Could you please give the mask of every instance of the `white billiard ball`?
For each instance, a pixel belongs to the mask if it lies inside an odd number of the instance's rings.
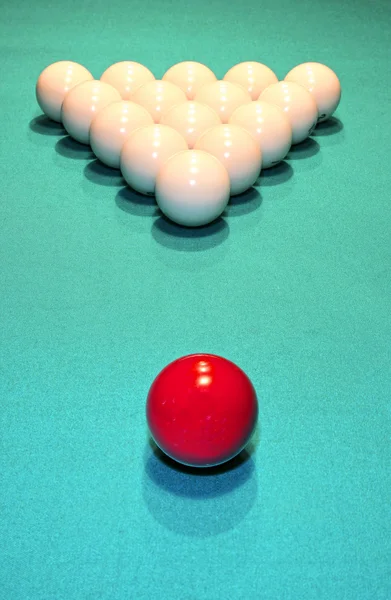
[[[64,99],[68,92],[77,85],[85,81],[93,80],[93,76],[83,65],[70,61],[59,61],[48,66],[42,71],[38,78],[36,86],[36,96],[38,104],[44,113],[51,119],[61,123],[61,110]]]
[[[251,96],[252,100],[257,100],[262,91],[270,85],[278,82],[278,79],[275,73],[267,66],[258,62],[251,61],[249,62],[242,62],[232,67],[224,76],[223,80],[239,84],[247,90]]]
[[[136,129],[153,124],[153,120],[150,114],[141,106],[131,101],[118,101],[110,104],[98,112],[92,121],[90,129],[90,144],[94,153],[101,162],[110,167],[119,169],[120,165],[120,154],[125,141],[130,134]]]
[[[260,95],[259,100],[276,105],[283,109],[290,122],[292,129],[292,144],[297,144],[305,140],[312,132],[317,122],[318,114],[316,103],[312,95],[302,86],[294,82],[281,81],[266,88]]]
[[[135,131],[128,137],[123,146],[120,158],[120,167],[122,174],[128,185],[140,193],[148,195],[154,194],[157,173],[163,164],[176,153],[187,150],[187,143],[183,136],[174,129],[165,125],[155,124],[135,130]]]
[[[186,95],[178,86],[168,81],[156,80],[146,83],[137,89],[132,96],[132,101],[137,103],[144,107],[151,115],[155,123],[159,123],[162,115],[175,105],[185,102],[187,100]]]
[[[198,138],[206,131],[210,128],[221,124],[221,120],[216,112],[208,106],[197,102],[188,101],[172,108],[162,116],[161,123],[174,128],[186,139],[189,148],[192,149]]]
[[[149,69],[140,63],[131,61],[122,61],[114,64],[107,68],[101,76],[100,80],[110,84],[118,90],[123,100],[130,100],[134,92],[145,83],[155,80],[155,77]]]
[[[339,79],[333,70],[327,66],[316,62],[308,62],[299,65],[292,69],[285,77],[285,81],[293,81],[305,87],[313,96],[317,105],[318,111],[318,123],[327,120],[335,111],[339,104],[341,96],[341,85]]]
[[[217,79],[214,73],[208,67],[201,63],[192,61],[184,61],[174,65],[165,72],[162,79],[165,81],[169,81],[182,89],[189,100],[193,100],[198,90],[206,84],[216,81]]]
[[[97,80],[90,80],[82,83],[71,89],[65,97],[62,107],[62,122],[66,130],[71,137],[80,143],[89,144],[89,135],[91,123],[96,114],[110,103],[120,101],[121,97],[118,91],[110,85],[104,82]]]
[[[253,102],[243,105],[236,109],[229,120],[229,124],[236,125],[248,131],[256,140],[260,147],[262,155],[262,169],[267,169],[281,162],[287,155],[292,143],[292,128],[289,120],[285,113],[279,106],[260,101],[253,101]]]
[[[198,150],[187,150],[184,152],[178,153],[166,162],[159,171],[156,182],[156,201],[163,214],[177,224],[192,227],[199,227],[212,222],[222,214],[228,204],[230,192],[230,185],[229,176],[222,163],[209,153]]]
[[[230,193],[232,196],[240,194],[252,187],[260,174],[262,163],[262,154],[258,142],[254,139],[252,135],[242,128],[236,125],[225,124],[227,125],[220,125],[209,130],[200,137],[196,142],[195,149],[206,151],[214,156],[221,162],[228,172],[230,180]]]
[[[233,111],[241,105],[251,101],[251,97],[247,90],[237,84],[232,83],[228,81],[223,81],[219,80],[205,85],[195,94],[195,101],[207,105],[218,113],[222,123],[227,123]]]

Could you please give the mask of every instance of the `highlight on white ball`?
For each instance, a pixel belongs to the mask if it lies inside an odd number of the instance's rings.
[[[235,110],[229,120],[229,124],[240,126],[253,136],[259,145],[262,155],[262,169],[267,169],[278,164],[285,158],[288,153],[292,143],[292,128],[289,119],[284,112],[279,106],[258,100],[241,106]]]
[[[187,100],[185,92],[176,85],[168,81],[156,80],[146,83],[136,90],[132,97],[132,101],[137,103],[144,107],[151,115],[155,123],[159,123],[163,114],[176,105],[184,102]]]
[[[223,80],[238,84],[247,90],[250,95],[252,100],[257,100],[262,91],[270,85],[278,82],[277,76],[269,67],[262,63],[253,61],[249,61],[247,62],[242,62],[231,67],[224,76]]]
[[[161,123],[174,128],[186,139],[189,149],[193,148],[198,138],[209,129],[222,123],[217,113],[207,105],[192,101],[188,101],[175,106],[162,116]]]
[[[230,193],[230,182],[228,173],[220,161],[210,154],[199,150],[186,150],[175,155],[164,164],[159,171],[156,181],[156,201],[164,215],[177,224],[190,227],[197,227],[205,225],[214,221],[222,214],[228,204]]]
[[[121,97],[119,93],[115,88],[108,84],[99,80],[91,80],[82,83],[71,89],[65,97],[62,107],[62,121],[66,130],[71,137],[80,143],[89,144],[89,136],[91,123],[96,114],[102,109],[113,102],[120,101]]]
[[[296,144],[300,143],[309,137],[316,125],[318,117],[318,111],[315,100],[308,90],[296,82],[281,81],[266,88],[260,95],[259,100],[273,104],[275,104],[281,108],[289,119],[292,129],[292,144]]]
[[[223,123],[227,123],[234,110],[242,104],[247,103],[251,101],[251,97],[248,91],[238,84],[227,81],[219,80],[205,85],[195,94],[195,101],[207,105],[217,113]]]
[[[110,84],[118,90],[123,100],[130,100],[135,91],[144,84],[155,79],[155,77],[151,71],[145,66],[137,62],[131,61],[120,61],[109,66],[103,73],[100,78],[103,81]]]
[[[254,185],[260,173],[262,165],[262,155],[259,144],[248,131],[236,125],[230,124],[225,124],[210,129],[201,136],[197,141],[195,149],[206,151],[216,157],[226,169],[229,175],[230,181],[230,194],[233,196],[243,193]]]
[[[153,124],[153,119],[146,109],[139,105],[131,101],[125,101],[121,101],[112,103],[99,111],[92,121],[90,129],[90,142],[92,150],[99,160],[106,165],[110,167],[119,169],[120,165],[120,155],[124,144],[128,136],[135,130],[141,127]]]
[[[63,102],[65,97],[69,91],[82,82],[94,79],[92,74],[81,64],[71,61],[58,61],[47,66],[39,75],[36,85],[36,98],[39,105],[44,114],[51,119],[57,122],[61,122],[61,111]]]
[[[165,125],[159,124],[156,124],[140,128],[136,130],[128,137],[123,146],[120,158],[120,169],[124,178],[130,187],[142,194],[153,195],[155,191],[156,178],[159,170],[165,162],[175,154],[188,149],[186,141],[181,134],[174,129]]]
[[[285,77],[285,81],[295,82],[306,88],[311,94],[315,100],[318,110],[318,122],[322,122],[328,119],[334,113],[338,106],[341,98],[341,85],[338,77],[331,68],[323,64],[315,62],[307,62],[294,67]]]
[[[193,61],[183,61],[172,66],[163,75],[162,80],[171,82],[181,88],[185,93],[188,100],[193,100],[197,92],[206,84],[217,80],[216,76],[210,68],[201,63]]]

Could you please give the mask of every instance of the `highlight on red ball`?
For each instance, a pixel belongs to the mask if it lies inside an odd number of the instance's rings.
[[[195,467],[210,467],[225,463],[240,453],[248,443],[254,431],[258,416],[258,403],[255,390],[248,376],[234,363],[222,357],[211,354],[192,354],[175,360],[164,368],[152,383],[147,399],[146,408],[147,421],[151,435],[158,447],[169,457],[182,464]]]

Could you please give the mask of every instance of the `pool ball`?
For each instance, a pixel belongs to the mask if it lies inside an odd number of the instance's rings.
[[[99,111],[92,121],[90,129],[90,141],[91,147],[94,153],[101,162],[110,167],[119,169],[120,165],[120,154],[124,143],[129,135],[135,130],[141,127],[153,124],[153,120],[150,114],[141,106],[131,101],[121,101],[112,103]]]
[[[67,93],[78,84],[88,80],[93,80],[93,76],[83,65],[70,61],[60,61],[47,66],[41,73],[38,78],[36,86],[36,96],[38,104],[44,113],[51,119],[61,123],[61,110],[64,99]]]
[[[197,227],[209,224],[219,217],[223,212],[228,204],[230,192],[230,183],[227,171],[220,161],[210,154],[199,150],[186,150],[171,157],[159,170],[156,180],[156,201],[164,215],[177,224],[189,227]]]
[[[252,100],[257,100],[262,91],[270,85],[278,82],[278,79],[276,75],[270,68],[263,64],[258,62],[251,61],[249,62],[242,62],[232,67],[224,76],[223,80],[239,84],[247,90],[251,96]]]
[[[206,131],[197,141],[195,145],[195,149],[206,151],[216,157],[223,165],[227,170],[230,180],[230,194],[233,196],[240,194],[252,187],[260,174],[262,163],[262,155],[259,144],[248,131],[236,125],[225,124],[217,126]]]
[[[334,71],[327,66],[316,62],[306,62],[295,67],[285,76],[285,81],[292,81],[302,85],[311,93],[317,105],[318,111],[318,123],[327,120],[335,111],[340,101],[341,95],[341,86],[338,78]]]
[[[227,123],[231,115],[240,105],[251,101],[251,97],[247,90],[237,84],[232,83],[228,81],[223,81],[219,80],[205,85],[195,94],[195,101],[207,105],[218,113],[222,123]]]
[[[169,81],[182,89],[189,100],[193,100],[198,90],[206,84],[216,81],[217,79],[214,73],[206,66],[198,62],[189,61],[185,61],[176,64],[169,68],[164,74],[162,79],[165,81]]]
[[[150,195],[154,194],[157,174],[161,166],[176,153],[187,150],[187,143],[181,134],[172,128],[165,125],[157,124],[153,124],[136,130],[127,138],[123,146],[120,157],[120,169],[124,178],[130,187],[143,194]]]
[[[101,76],[100,80],[110,84],[118,90],[123,100],[130,100],[135,91],[144,84],[155,79],[154,75],[148,68],[137,62],[129,61],[122,61],[114,64],[107,68]]]
[[[283,109],[290,122],[292,129],[292,144],[298,144],[305,140],[312,132],[317,122],[318,116],[318,110],[314,99],[310,92],[298,83],[283,81],[272,85],[265,89],[259,96],[259,100],[276,105]]]
[[[229,124],[240,126],[247,131],[255,138],[259,145],[262,153],[262,169],[267,169],[277,164],[285,158],[292,144],[292,128],[289,119],[280,107],[266,102],[258,101],[253,102],[243,105],[236,109],[229,120]]]
[[[249,441],[254,431],[258,416],[258,403],[256,393],[250,380],[241,368],[225,358],[209,354],[193,354],[174,361],[164,368],[153,381],[147,397],[146,410],[147,421],[151,435],[158,447],[167,455],[179,463],[195,467],[210,467],[224,463],[239,454]]]
[[[208,106],[197,102],[189,101],[175,106],[162,116],[161,123],[172,127],[182,134],[186,140],[190,149],[193,149],[195,143],[200,136],[211,127],[221,124],[221,120],[216,112]]]
[[[185,102],[187,98],[184,92],[179,87],[168,81],[155,80],[146,83],[137,89],[132,96],[132,100],[145,108],[151,115],[155,123],[159,123],[162,115],[175,105]]]
[[[64,100],[62,107],[62,121],[66,130],[71,137],[80,143],[89,144],[91,123],[97,112],[113,102],[120,101],[121,97],[118,91],[110,85],[104,82],[97,80],[92,80],[81,83],[68,92]]]

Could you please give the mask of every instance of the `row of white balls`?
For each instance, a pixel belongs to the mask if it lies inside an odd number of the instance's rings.
[[[61,121],[61,105],[67,92],[81,82],[94,79],[93,75],[83,66],[71,61],[60,61],[47,66],[39,76],[36,89],[38,101],[42,109],[52,120]],[[327,119],[337,108],[341,94],[341,86],[337,76],[328,66],[315,62],[307,62],[295,67],[286,74],[285,81],[293,81],[300,84],[310,92],[316,102],[320,121]],[[130,100],[136,90],[144,84],[155,80],[153,73],[145,66],[133,61],[122,61],[112,65],[104,71],[100,78],[101,81],[108,83],[118,90],[123,100]],[[278,77],[271,69],[262,63],[253,61],[246,61],[238,64],[229,69],[222,80],[239,85],[245,89],[253,100],[257,100],[260,94],[269,86],[278,82]],[[204,85],[217,81],[216,76],[210,68],[198,62],[185,61],[174,65],[167,70],[160,81],[172,82],[184,92],[188,100],[194,100],[197,93]]]

